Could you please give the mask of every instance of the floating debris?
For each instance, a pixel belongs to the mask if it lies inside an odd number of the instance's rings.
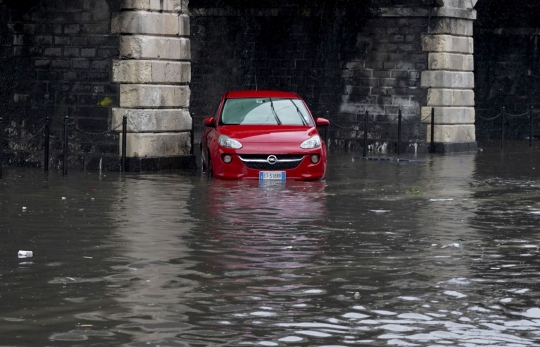
[[[19,250],[18,254],[18,258],[28,258],[33,257],[33,251],[29,251]]]

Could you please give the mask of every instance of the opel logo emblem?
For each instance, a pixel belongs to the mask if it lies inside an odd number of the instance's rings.
[[[271,165],[272,165],[276,164],[278,160],[276,156],[274,155],[270,155],[269,157],[268,155],[267,162]]]

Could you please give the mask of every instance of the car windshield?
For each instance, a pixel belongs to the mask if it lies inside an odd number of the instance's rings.
[[[304,104],[301,100],[297,99],[269,98],[237,98],[226,100],[222,113],[220,122],[225,125],[306,125],[313,126],[313,122]]]

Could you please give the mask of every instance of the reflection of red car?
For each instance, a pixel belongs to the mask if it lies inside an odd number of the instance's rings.
[[[314,120],[307,106],[301,97],[295,93],[275,91],[237,91],[224,93],[215,115],[204,119],[206,128],[201,141],[202,168],[215,177],[230,179],[274,179],[319,180],[325,177],[327,158],[326,146],[315,126],[329,126],[329,121],[321,117]]]

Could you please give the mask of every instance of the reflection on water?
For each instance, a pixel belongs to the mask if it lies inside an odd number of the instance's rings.
[[[13,346],[243,346],[540,346],[539,246],[540,191],[534,149],[499,150],[486,148],[483,153],[427,157],[425,162],[406,163],[353,161],[354,154],[332,154],[327,181],[260,185],[256,182],[230,182],[166,172],[136,175],[74,173],[64,179],[52,173],[47,176],[30,169],[4,169],[4,177],[0,182],[0,308],[0,345]],[[17,259],[18,249],[34,250],[34,258]]]

